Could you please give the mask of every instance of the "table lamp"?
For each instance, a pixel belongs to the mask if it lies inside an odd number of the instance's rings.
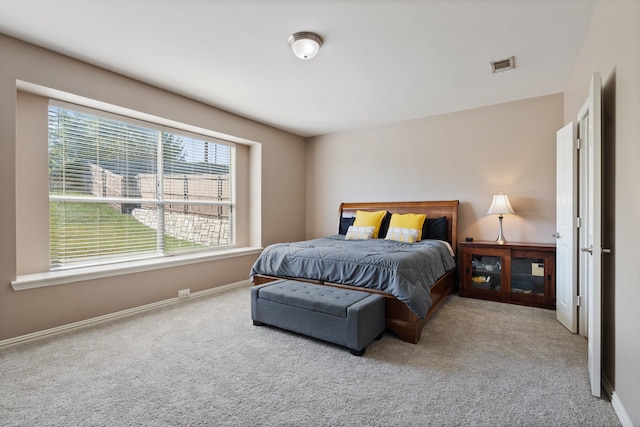
[[[514,211],[510,204],[507,196],[503,194],[495,195],[494,194],[492,203],[487,213],[488,214],[499,215],[499,234],[496,240],[496,244],[505,244],[506,242],[503,232],[503,214],[513,214]]]

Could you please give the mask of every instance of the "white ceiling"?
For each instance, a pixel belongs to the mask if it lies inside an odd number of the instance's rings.
[[[593,12],[594,0],[223,0],[0,0],[0,32],[62,53],[206,103],[303,136],[327,134],[554,93],[563,91]],[[298,31],[315,31],[326,41],[315,59],[301,60],[294,56],[286,43],[289,35]],[[517,69],[492,75],[489,61],[515,56]]]

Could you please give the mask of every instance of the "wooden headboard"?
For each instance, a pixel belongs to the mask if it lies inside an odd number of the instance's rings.
[[[386,210],[392,213],[406,214],[407,213],[426,214],[427,218],[447,217],[447,224],[448,240],[455,252],[457,245],[457,219],[459,200],[451,200],[449,201],[426,201],[404,202],[369,202],[341,203],[339,208],[338,217],[338,230],[340,225],[340,218],[355,217],[357,210],[370,211]]]

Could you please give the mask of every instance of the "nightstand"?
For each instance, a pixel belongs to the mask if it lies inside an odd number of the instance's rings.
[[[556,249],[555,244],[533,243],[508,243],[501,245],[491,241],[476,241],[472,242],[460,242],[458,246],[460,279],[461,283],[460,295],[463,296],[552,309],[555,309],[555,259]]]

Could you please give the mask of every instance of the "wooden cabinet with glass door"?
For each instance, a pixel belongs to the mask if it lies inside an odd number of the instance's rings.
[[[459,242],[460,277],[461,285],[460,296],[485,299],[555,309],[555,245],[538,243],[508,243],[501,245],[488,241]]]

